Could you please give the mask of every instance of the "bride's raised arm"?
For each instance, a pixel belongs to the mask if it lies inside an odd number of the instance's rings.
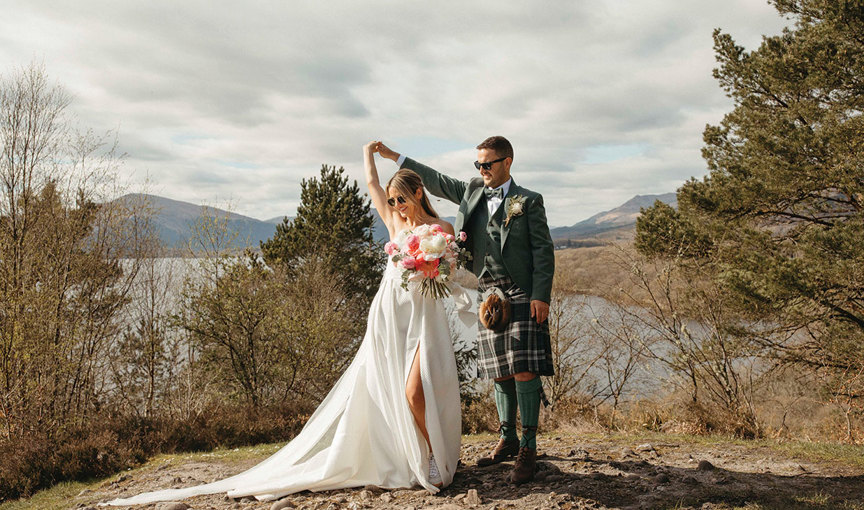
[[[371,200],[373,205],[387,227],[391,237],[393,236],[395,228],[394,215],[394,210],[388,206],[386,192],[380,183],[374,156],[378,149],[379,141],[371,141],[364,146],[364,164],[367,184]]]

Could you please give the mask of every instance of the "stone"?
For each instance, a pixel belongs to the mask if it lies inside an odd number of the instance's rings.
[[[386,503],[390,503],[393,499],[392,495],[389,493],[385,492],[379,496],[379,498],[382,502]]]
[[[481,504],[482,502],[480,498],[476,489],[469,489],[465,497],[465,503],[472,506]]]
[[[361,501],[368,501],[372,499],[372,494],[369,490],[365,489],[361,491],[360,491],[358,495]]]
[[[93,492],[93,490],[84,488],[80,493],[79,491],[78,497],[88,494]]]
[[[468,495],[464,493],[456,495],[453,499],[455,501],[460,501],[463,499]]]
[[[653,445],[649,443],[644,443],[646,444],[637,445],[636,450],[642,452],[650,452],[655,450],[654,446]]]
[[[620,458],[623,459],[630,457],[636,456],[636,453],[632,450],[628,448],[622,448],[619,452]]]
[[[707,471],[714,470],[715,466],[710,462],[706,460],[700,460],[697,466],[697,469],[701,471]]]
[[[273,503],[270,507],[270,510],[282,510],[290,508],[295,508],[295,505],[290,500],[286,499],[282,499]]]
[[[182,502],[165,502],[157,505],[155,510],[186,510],[190,508],[188,505]]]
[[[670,481],[670,477],[665,473],[659,473],[654,477],[654,481],[659,484],[664,484],[669,482]]]

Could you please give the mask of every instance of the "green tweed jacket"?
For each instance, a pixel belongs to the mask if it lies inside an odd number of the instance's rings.
[[[516,285],[529,295],[530,299],[550,303],[554,268],[554,247],[547,222],[543,200],[540,194],[521,187],[512,181],[507,195],[502,205],[506,215],[511,200],[515,197],[524,197],[523,213],[513,216],[506,226],[502,226],[502,252],[505,268]],[[465,182],[446,176],[410,158],[406,158],[402,167],[411,169],[419,174],[427,190],[432,194],[459,204],[454,227],[457,233],[475,223],[467,221],[483,200],[484,181],[478,177]],[[475,259],[471,268],[478,277],[483,269],[483,255],[475,251],[478,245],[475,241],[486,235],[485,226],[475,226],[473,231],[466,230],[467,238],[466,247]]]

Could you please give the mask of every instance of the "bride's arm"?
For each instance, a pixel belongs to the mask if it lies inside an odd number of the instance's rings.
[[[378,141],[372,141],[364,146],[364,163],[367,185],[372,203],[384,223],[387,227],[391,237],[394,235],[394,228],[393,213],[387,202],[386,192],[380,184],[378,173],[373,154],[377,151]]]

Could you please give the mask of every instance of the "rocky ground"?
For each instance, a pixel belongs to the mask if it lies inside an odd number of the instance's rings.
[[[504,482],[512,462],[485,468],[475,467],[476,460],[487,452],[492,440],[464,441],[460,468],[452,485],[435,495],[419,489],[388,490],[372,487],[316,493],[304,492],[273,502],[261,502],[251,499],[233,500],[223,495],[202,496],[176,503],[160,503],[138,507],[159,510],[206,509],[345,509],[378,508],[501,509],[510,508],[613,509],[693,508],[706,509],[744,508],[864,509],[864,469],[834,463],[796,459],[772,447],[719,441],[703,443],[672,438],[648,443],[624,439],[585,439],[564,436],[543,438],[539,442],[539,470],[536,481],[517,487]],[[241,462],[199,461],[159,466],[122,475],[93,490],[86,490],[70,503],[70,508],[85,508],[105,500],[163,488],[188,486],[220,479],[250,467],[262,459],[249,459]]]

